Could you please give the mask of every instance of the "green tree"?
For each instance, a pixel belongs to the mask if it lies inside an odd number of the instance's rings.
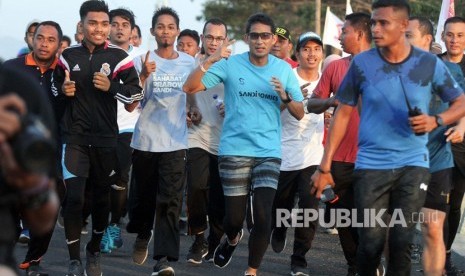
[[[248,17],[252,14],[258,12],[264,12],[271,16],[277,25],[281,25],[288,28],[295,39],[302,31],[315,31],[315,6],[316,0],[207,0],[204,4],[202,15],[196,18],[200,21],[204,21],[209,18],[216,17],[223,19],[228,25],[229,33],[229,37],[237,39],[242,39],[245,32],[245,24]],[[441,6],[442,1],[436,0],[410,0],[412,15],[427,17],[436,24]],[[326,7],[330,6],[332,12],[342,19],[344,18],[346,6],[346,0],[321,0],[321,26],[324,27]],[[371,0],[351,0],[351,5],[354,12],[371,12]],[[455,7],[456,15],[461,16],[465,16],[465,9],[459,9],[465,4],[465,0],[455,0]]]

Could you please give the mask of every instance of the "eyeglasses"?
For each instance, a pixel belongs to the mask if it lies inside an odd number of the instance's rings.
[[[262,40],[268,40],[272,38],[273,34],[268,32],[256,33],[257,32],[252,32],[248,34],[248,37],[252,40],[258,40],[259,36]]]
[[[206,35],[205,37],[206,41],[210,43],[214,41],[218,42],[222,42],[226,39],[223,37],[215,37],[211,35]]]

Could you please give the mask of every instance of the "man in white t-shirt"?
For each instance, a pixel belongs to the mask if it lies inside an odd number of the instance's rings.
[[[223,236],[224,200],[223,191],[220,180],[218,166],[218,154],[219,142],[222,129],[224,113],[224,105],[216,105],[215,94],[217,99],[224,99],[224,85],[221,83],[201,93],[188,96],[195,97],[195,101],[188,103],[189,114],[201,113],[202,117],[199,123],[192,117],[193,123],[188,131],[189,152],[188,150],[187,198],[189,234],[195,236],[195,240],[191,247],[187,256],[188,262],[198,264],[202,263],[202,256],[208,262],[212,261],[214,251]],[[221,19],[213,18],[205,23],[201,39],[205,55],[199,55],[196,61],[199,64],[212,55],[220,47],[227,36],[227,26]],[[208,243],[204,236],[204,232],[209,227]]]
[[[115,176],[115,180],[111,186],[110,199],[110,212],[111,216],[109,225],[106,229],[102,239],[100,248],[102,253],[109,253],[114,249],[120,248],[123,244],[121,235],[120,220],[123,215],[127,201],[127,192],[131,162],[132,149],[130,145],[134,128],[140,113],[139,104],[139,100],[128,106],[126,106],[118,100],[117,105],[117,121],[118,125],[117,154],[118,163]],[[110,42],[126,51],[131,59],[141,54],[138,49],[130,44],[132,29],[135,25],[134,14],[129,9],[118,8],[110,11],[110,22],[111,26],[110,33]]]
[[[294,118],[287,109],[281,111],[282,131],[281,139],[282,159],[279,180],[273,206],[273,214],[272,218],[278,220],[276,212],[286,209],[290,211],[295,205],[295,194],[298,193],[298,209],[317,209],[319,200],[310,194],[310,187],[311,178],[323,154],[324,118],[323,114],[306,113],[300,121]],[[320,78],[319,67],[323,57],[323,44],[321,38],[313,32],[307,32],[300,36],[296,45],[296,56],[298,60],[299,66],[293,70],[299,82],[300,87],[304,96],[309,98],[308,91],[313,91]],[[291,258],[291,275],[308,275],[307,266],[305,255],[311,246],[317,226],[317,221],[313,221],[303,227],[296,227],[293,251]],[[271,225],[273,229],[271,240],[272,249],[278,253],[285,248],[287,227],[277,221]]]
[[[153,275],[175,275],[174,270],[168,262],[178,261],[180,244],[179,229],[179,215],[181,210],[182,196],[184,189],[187,147],[186,102],[186,96],[182,89],[182,85],[194,67],[194,58],[182,52],[178,52],[174,49],[176,38],[179,34],[179,17],[173,9],[166,7],[162,7],[155,12],[152,21],[151,32],[154,36],[158,46],[156,50],[147,53],[144,60],[135,58],[136,67],[141,66],[140,78],[144,85],[145,97],[141,102],[142,110],[135,128],[131,145],[134,149],[133,158],[133,176],[137,200],[130,211],[130,221],[127,226],[127,231],[138,234],[134,246],[133,261],[139,264],[145,263],[148,253],[148,245],[152,236],[152,230],[155,220],[153,257],[157,262],[153,268]]]

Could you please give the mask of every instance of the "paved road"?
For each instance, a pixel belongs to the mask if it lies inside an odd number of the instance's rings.
[[[310,275],[322,276],[345,275],[346,267],[338,237],[318,231],[312,248],[307,255]],[[236,251],[230,264],[225,269],[219,269],[209,262],[196,266],[188,264],[185,260],[188,249],[192,242],[191,238],[187,236],[181,236],[181,246],[180,261],[173,265],[177,275],[214,275],[229,276],[235,275],[239,276],[243,275],[247,262],[247,245],[248,235],[247,233]],[[105,275],[109,276],[138,275],[150,275],[155,261],[149,258],[143,266],[132,264],[131,253],[132,247],[135,237],[123,231],[124,244],[122,248],[104,256],[102,260],[102,267]],[[63,229],[56,227],[49,251],[42,261],[43,268],[52,276],[64,275],[67,271],[67,262],[68,254],[64,240],[64,233]],[[259,275],[290,275],[290,257],[292,248],[289,244],[281,254],[276,254],[269,247],[262,264]],[[454,253],[454,261],[460,268],[465,269],[465,258]],[[22,260],[26,252],[26,246],[19,244],[16,254],[18,260]],[[414,264],[412,268],[412,275],[419,276],[424,274],[418,271],[422,267],[418,264]],[[87,241],[91,235],[83,235],[83,240]],[[288,231],[288,239],[292,239],[292,231]]]

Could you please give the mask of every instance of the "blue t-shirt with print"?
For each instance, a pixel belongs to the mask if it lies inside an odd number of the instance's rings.
[[[430,156],[430,172],[432,173],[449,168],[454,166],[451,146],[450,142],[446,142],[446,137],[444,134],[448,127],[446,126],[440,126],[429,133],[428,142],[427,146]],[[460,86],[462,90],[465,88],[465,80],[461,70],[457,64],[446,61],[443,61],[449,70],[451,74]],[[449,107],[449,103],[442,101],[438,95],[433,95],[433,98],[430,104],[430,115],[434,115],[442,113]]]
[[[219,155],[245,156],[250,157],[270,157],[281,158],[281,131],[280,108],[281,100],[271,83],[271,77],[277,77],[294,101],[302,102],[303,98],[298,82],[290,66],[286,62],[268,54],[268,63],[264,66],[256,66],[249,61],[249,52],[238,55],[234,55],[227,59],[223,59],[212,65],[202,79],[202,83],[208,89],[215,86],[220,82],[224,82],[225,92],[225,115],[219,148]]]
[[[408,119],[407,99],[411,106],[420,108],[423,113],[429,113],[429,105],[434,91],[445,102],[449,102],[461,95],[462,91],[444,64],[436,56],[416,48],[412,47],[409,56],[402,62],[393,64],[385,60],[376,48],[356,55],[335,97],[342,103],[355,106],[361,96],[362,108],[359,132],[359,149],[356,162],[356,169],[391,169],[409,166],[429,167],[428,151],[426,146],[429,135],[416,136],[411,129]]]

